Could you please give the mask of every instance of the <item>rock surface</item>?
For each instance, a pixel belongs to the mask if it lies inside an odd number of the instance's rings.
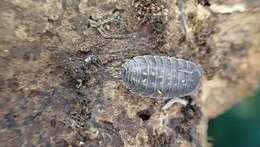
[[[175,1],[155,0],[15,0],[2,0],[0,7],[0,112],[0,146],[87,146],[178,146],[182,147],[199,146],[207,146],[207,119],[217,116],[248,95],[256,88],[260,69],[260,21],[256,18],[260,17],[260,2],[251,0],[232,0],[227,1],[219,0],[197,0],[185,1],[183,7]],[[151,99],[132,94],[123,86],[118,74],[118,69],[122,64],[136,55],[154,55],[171,56],[190,60],[201,65],[204,71],[201,91],[196,96],[196,105],[184,107],[176,105],[164,112],[160,108],[165,104],[165,100]],[[184,99],[191,100],[191,96]]]

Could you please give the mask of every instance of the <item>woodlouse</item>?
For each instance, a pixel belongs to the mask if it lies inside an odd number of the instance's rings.
[[[199,66],[192,62],[187,60],[174,58],[175,57],[158,56],[154,56],[146,55],[144,56],[137,56],[130,60],[126,62],[122,65],[122,79],[125,86],[132,92],[139,95],[148,97],[153,98],[175,98],[174,102],[177,100],[176,98],[194,94],[200,86],[201,80],[201,70]]]

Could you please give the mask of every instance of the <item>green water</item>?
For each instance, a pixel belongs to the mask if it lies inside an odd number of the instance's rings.
[[[208,134],[209,132],[209,142],[213,144],[213,147],[260,147],[260,89],[258,88],[254,94],[248,98],[243,100],[238,104],[228,111],[214,119],[210,120]]]

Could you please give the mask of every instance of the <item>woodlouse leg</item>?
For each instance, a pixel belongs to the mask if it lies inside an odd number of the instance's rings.
[[[162,110],[166,110],[170,108],[173,104],[177,103],[181,104],[185,106],[188,104],[188,101],[184,99],[178,98],[173,98],[167,102],[162,108]]]

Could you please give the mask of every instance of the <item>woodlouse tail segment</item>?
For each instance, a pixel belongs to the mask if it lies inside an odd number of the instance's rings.
[[[170,108],[173,104],[178,103],[184,106],[186,106],[188,103],[188,101],[184,99],[178,98],[173,98],[169,100],[162,108],[162,110],[166,110]]]

